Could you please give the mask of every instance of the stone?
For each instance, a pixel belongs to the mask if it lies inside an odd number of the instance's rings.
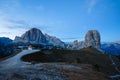
[[[100,40],[100,33],[96,30],[90,30],[86,33],[85,38],[86,47],[91,46],[93,47],[100,48],[101,45]]]

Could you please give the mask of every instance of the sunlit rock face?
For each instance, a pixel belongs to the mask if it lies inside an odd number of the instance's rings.
[[[92,46],[98,48],[100,48],[101,45],[100,40],[100,33],[96,30],[90,30],[86,33],[85,38],[86,46],[89,47],[87,46]]]

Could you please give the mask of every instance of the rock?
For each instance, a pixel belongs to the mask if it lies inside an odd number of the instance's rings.
[[[79,48],[79,44],[78,40],[75,40],[73,43],[73,49],[78,49]]]
[[[53,45],[51,47],[55,46],[56,47],[60,47],[64,48],[65,46],[64,42],[63,42],[59,39],[53,36],[51,36],[47,34],[44,35],[40,30],[36,28],[33,28],[29,30],[24,33],[21,37],[17,36],[15,37],[14,42],[20,42],[25,43],[38,44],[49,45]]]
[[[45,36],[49,42],[49,44],[51,44],[55,46],[58,46],[64,48],[65,46],[64,41],[63,43],[60,39],[53,36],[51,36],[47,34],[45,34]]]
[[[44,44],[48,43],[47,39],[46,38],[42,32],[38,29],[37,28],[33,28],[27,31],[20,37],[16,36],[14,41],[18,42],[19,41],[28,42],[36,44]]]
[[[85,48],[90,46],[96,48],[100,48],[101,46],[100,37],[100,33],[96,30],[90,30],[86,33],[85,37],[85,41],[81,41],[75,40],[72,45],[70,44],[68,44],[67,49],[71,49],[78,50],[82,48]]]
[[[86,47],[90,46],[98,48],[100,48],[101,45],[100,40],[100,33],[96,30],[89,30],[85,36],[85,39]]]
[[[42,80],[38,78],[32,78],[34,79],[30,79],[33,80]]]
[[[85,41],[79,41],[79,49],[87,47],[86,46],[86,45]]]
[[[14,72],[11,76],[11,78],[23,79],[22,80],[24,79],[25,80],[25,78],[19,74],[15,73]]]

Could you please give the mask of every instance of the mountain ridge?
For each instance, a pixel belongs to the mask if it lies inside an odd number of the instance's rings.
[[[62,41],[58,38],[54,36],[51,36],[47,34],[43,34],[42,31],[36,28],[31,28],[31,29],[27,31],[23,34],[22,33],[21,37],[17,36],[15,37],[14,42],[23,42],[27,43],[28,42],[32,44],[37,44],[52,45],[58,47],[72,49],[80,49],[86,47],[92,46],[98,48],[100,48],[101,43],[100,40],[100,33],[96,30],[90,30],[86,33],[84,41],[79,41],[81,42],[75,41],[74,41],[72,45],[69,46],[69,44],[67,45]]]
[[[14,42],[26,42],[24,43],[29,42],[32,44],[37,44],[50,45],[64,47],[64,41],[63,43],[60,39],[53,36],[51,36],[47,34],[43,34],[42,31],[36,28],[31,28],[31,29],[27,31],[23,34],[22,33],[21,37],[17,36],[15,37]]]

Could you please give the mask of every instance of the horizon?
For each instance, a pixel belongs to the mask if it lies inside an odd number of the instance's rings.
[[[120,38],[118,37],[120,33],[120,14],[120,1],[118,0],[113,0],[115,1],[109,0],[105,0],[107,1],[101,0],[80,0],[82,1],[76,0],[77,1],[71,0],[46,0],[21,0],[0,0],[0,29],[1,27],[0,33],[0,37],[8,37],[13,40],[15,37],[16,36],[21,36],[24,32],[30,30],[28,29],[34,28],[31,26],[33,26],[41,30],[43,33],[44,34],[46,33],[52,36],[55,36],[65,42],[70,42],[75,40],[82,41],[84,40],[84,37],[88,30],[97,30],[100,32],[101,36],[101,41],[108,42],[120,41]]]

